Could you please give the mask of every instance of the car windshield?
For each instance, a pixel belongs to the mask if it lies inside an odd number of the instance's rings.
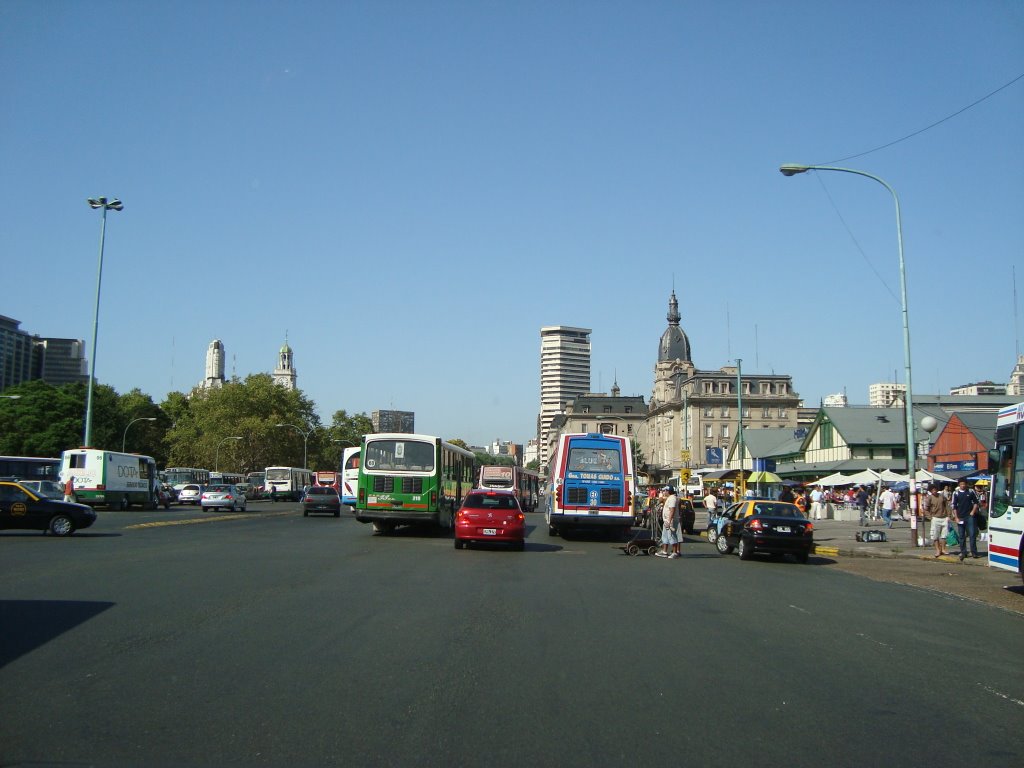
[[[231,491],[231,487],[227,485],[212,485],[207,488],[207,492],[218,493],[227,493]]]
[[[181,490],[184,492],[197,492],[201,489],[198,485],[187,485]]]
[[[509,494],[470,494],[465,501],[464,506],[471,509],[516,509],[518,505],[515,498]]]

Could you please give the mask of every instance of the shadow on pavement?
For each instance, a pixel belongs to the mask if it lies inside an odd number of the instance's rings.
[[[4,628],[0,635],[0,668],[66,632],[104,612],[115,604],[111,602],[24,600],[0,600],[0,625]]]

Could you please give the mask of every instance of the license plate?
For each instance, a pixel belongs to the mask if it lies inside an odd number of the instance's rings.
[[[492,536],[497,535],[497,529],[493,528],[483,528],[482,531],[483,535],[488,535]]]
[[[788,526],[777,526],[776,531],[780,533],[790,533],[792,529]]]

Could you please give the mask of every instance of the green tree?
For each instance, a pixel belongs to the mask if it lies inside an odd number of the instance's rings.
[[[165,467],[168,453],[164,437],[172,422],[168,415],[153,401],[150,395],[142,393],[140,389],[136,388],[118,398],[118,408],[120,412],[121,440],[116,450],[121,450],[122,443],[126,451],[151,456],[156,460],[158,467]],[[135,419],[149,419],[150,417],[156,421],[140,421],[132,423]]]
[[[56,387],[41,380],[34,380],[4,389],[4,394],[18,394],[19,400],[5,400],[0,409],[0,451],[6,455],[23,455],[57,457],[65,450],[81,447],[84,428],[86,385],[82,383],[65,384]],[[107,385],[97,384],[94,389],[93,412],[93,447],[120,450],[120,426],[119,398],[115,390]]]
[[[364,436],[373,431],[371,418],[366,413],[349,414],[343,409],[333,413],[331,424],[322,430],[318,430],[309,438],[310,450],[310,469],[337,469],[340,465],[341,455],[346,447],[359,446]]]
[[[298,390],[291,390],[274,383],[270,374],[251,374],[242,381],[234,380],[219,388],[194,390],[185,404],[180,393],[171,393],[164,405],[169,415],[174,414],[175,420],[167,436],[169,463],[178,466],[193,466],[213,469],[219,463],[219,470],[243,472],[257,471],[273,465],[302,466],[304,438],[293,428],[275,426],[279,424],[292,424],[304,431],[321,427],[314,404]],[[310,447],[314,445],[315,430],[310,437]],[[225,441],[229,436],[243,439]]]
[[[459,438],[453,438],[446,441],[451,444],[462,448],[468,450],[469,448],[468,444],[463,440]]]

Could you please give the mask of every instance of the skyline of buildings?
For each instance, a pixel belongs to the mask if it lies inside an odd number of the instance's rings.
[[[545,468],[549,453],[549,435],[552,422],[564,409],[569,401],[590,391],[591,371],[591,346],[590,339],[591,329],[572,326],[557,325],[541,327],[540,384],[540,411],[538,417],[537,433],[540,440],[540,466]]]
[[[0,314],[0,390],[31,380],[42,380],[56,386],[63,384],[88,381],[88,365],[85,355],[85,342],[79,339],[43,337],[22,330],[20,321]]]

